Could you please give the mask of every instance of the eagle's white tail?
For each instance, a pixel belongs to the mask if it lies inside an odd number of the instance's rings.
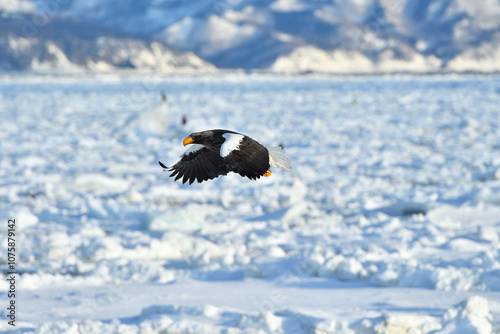
[[[289,160],[286,156],[282,148],[280,147],[267,147],[267,148],[269,152],[269,162],[271,167],[281,168],[288,172],[291,172],[292,168],[291,164]]]

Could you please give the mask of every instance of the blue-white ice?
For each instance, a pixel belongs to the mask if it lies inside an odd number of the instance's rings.
[[[17,329],[43,333],[168,332],[221,333],[353,333],[446,332],[467,328],[469,333],[487,333],[500,330],[500,76],[411,76],[357,77],[234,75],[190,77],[122,76],[5,76],[0,77],[0,232],[4,250],[7,218],[18,219],[19,312]],[[249,135],[268,147],[283,144],[293,167],[293,174],[276,169],[271,177],[254,181],[233,174],[200,184],[183,185],[168,177],[156,161],[172,165],[185,150],[181,142],[187,134],[213,128],[225,128]],[[167,124],[166,132],[151,121],[156,115]],[[2,302],[7,286],[4,274],[0,279]],[[12,330],[3,319],[0,323],[1,331]],[[167,95],[166,105],[159,99],[162,91]],[[184,115],[188,124],[180,125]]]

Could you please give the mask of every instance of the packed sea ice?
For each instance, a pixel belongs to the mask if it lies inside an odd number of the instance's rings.
[[[7,246],[7,220],[16,218],[17,313],[16,328],[7,324],[7,256],[0,257],[1,331],[31,333],[487,333],[500,332],[500,77],[495,75],[475,76],[327,76],[319,75],[285,76],[231,74],[215,76],[176,77],[111,75],[94,76],[4,75],[0,77],[0,227],[3,255]],[[158,164],[158,159],[171,167],[183,152],[182,140],[190,133],[214,128],[230,129],[250,136],[267,146],[283,145],[294,171],[273,170],[273,176],[254,181],[232,174],[199,184],[186,185],[174,181]],[[168,95],[165,103],[159,98],[161,91]],[[156,117],[165,127],[156,126]]]

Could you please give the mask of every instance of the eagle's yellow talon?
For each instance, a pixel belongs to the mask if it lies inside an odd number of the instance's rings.
[[[270,170],[266,171],[263,175],[265,177],[271,176],[272,174]]]

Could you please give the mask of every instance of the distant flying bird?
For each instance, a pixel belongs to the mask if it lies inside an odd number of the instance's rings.
[[[266,147],[246,135],[227,130],[216,129],[201,132],[193,133],[184,139],[183,146],[192,144],[181,157],[181,160],[169,169],[171,178],[175,176],[175,180],[182,178],[182,182],[191,184],[196,180],[200,183],[207,180],[216,178],[221,175],[225,175],[229,172],[234,172],[251,179],[258,179],[262,176],[267,177],[271,175],[270,167],[281,168],[290,173],[292,165],[280,147]],[[161,168],[168,169],[163,163],[159,161]]]

